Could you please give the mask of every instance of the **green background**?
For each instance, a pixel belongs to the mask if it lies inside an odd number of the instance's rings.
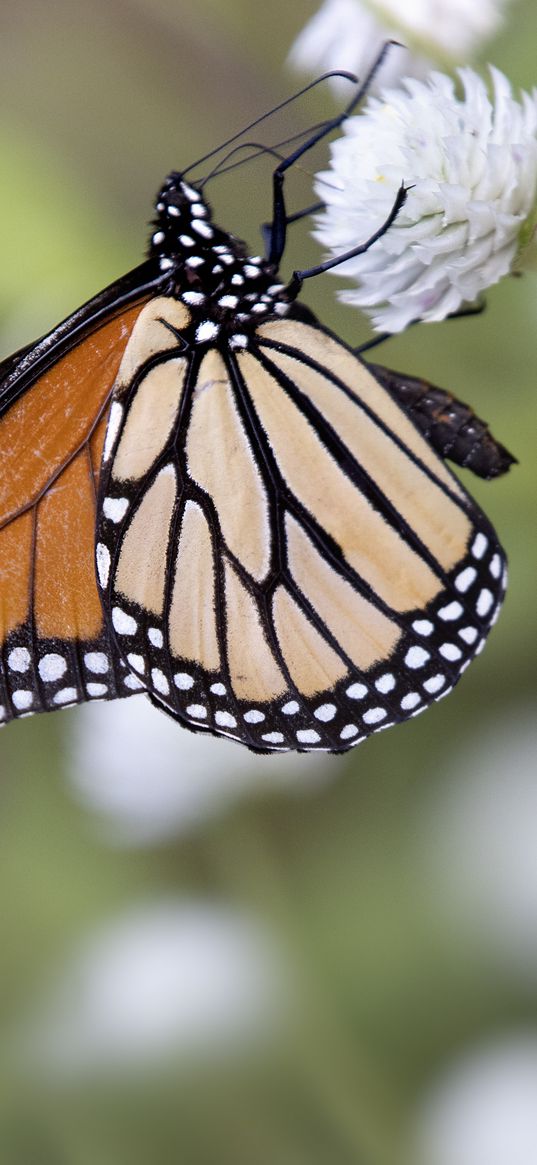
[[[417,1113],[431,1083],[473,1048],[537,1028],[537,950],[512,961],[512,936],[499,924],[485,927],[468,885],[451,886],[449,871],[459,868],[458,834],[441,833],[447,790],[463,790],[481,772],[484,799],[513,782],[519,799],[521,770],[532,773],[531,733],[535,684],[535,278],[527,277],[495,287],[480,318],[418,328],[384,346],[377,359],[444,385],[472,403],[521,463],[496,484],[464,479],[496,525],[511,560],[511,582],[506,607],[487,648],[451,697],[396,731],[376,736],[343,759],[326,758],[324,779],[303,772],[299,790],[244,782],[242,795],[195,829],[142,848],[107,843],[98,819],[72,792],[69,743],[80,710],[20,721],[0,734],[0,1159],[10,1165],[122,1165],[171,1160],[266,1165],[414,1164],[412,1138]],[[244,0],[88,0],[84,5],[58,0],[3,6],[0,43],[0,344],[3,355],[37,335],[141,259],[154,192],[169,169],[183,167],[292,91],[297,82],[283,62],[313,3]],[[178,1054],[147,1069],[65,1077],[22,1063],[20,1040],[41,993],[84,937],[136,905],[164,899],[213,902],[253,917],[270,934],[289,971],[291,1007],[274,1024],[273,1037],[223,1055]],[[268,161],[219,180],[212,194],[221,222],[259,248],[258,228],[270,209]],[[487,54],[517,84],[530,88],[534,80],[537,12],[531,0],[513,3],[509,24]],[[335,302],[336,280],[326,277],[307,288],[307,299],[324,321],[348,339],[366,337],[365,325]],[[328,90],[287,113],[282,134],[292,133],[334,107]],[[298,229],[283,271],[315,261],[316,249]],[[290,192],[296,206],[306,196],[307,179],[297,176]],[[177,731],[177,781],[189,781]],[[477,861],[488,864],[487,838],[476,838]],[[431,852],[440,836],[447,852],[437,864]],[[494,788],[487,789],[487,766],[495,765]],[[507,812],[505,830],[517,829]]]

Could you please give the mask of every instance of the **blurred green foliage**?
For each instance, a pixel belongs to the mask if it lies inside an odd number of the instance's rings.
[[[383,362],[439,382],[471,402],[521,461],[507,479],[491,485],[467,483],[495,523],[511,557],[511,587],[506,607],[486,651],[451,698],[397,731],[377,736],[344,759],[326,759],[332,780],[307,796],[252,795],[189,837],[144,851],[114,849],[101,842],[93,819],[73,801],[67,786],[64,739],[78,711],[18,722],[0,739],[0,915],[3,923],[0,986],[0,1158],[8,1165],[131,1165],[176,1159],[189,1164],[250,1165],[402,1165],[407,1126],[422,1087],[457,1051],[511,1023],[534,1025],[537,995],[495,969],[478,934],[447,914],[441,886],[425,884],[416,838],[430,801],[470,739],[480,739],[533,699],[535,684],[535,320],[537,285],[531,278],[507,281],[490,293],[488,311],[480,318],[421,328],[384,345]],[[187,164],[292,91],[296,81],[282,65],[291,41],[314,6],[306,0],[258,5],[249,0],[91,0],[76,6],[66,0],[22,0],[3,9],[0,45],[0,147],[3,159],[0,193],[0,342],[4,353],[30,340],[125,270],[140,262],[153,194],[167,170]],[[33,1078],[17,1066],[11,1036],[14,1019],[32,1006],[40,986],[85,929],[114,916],[131,903],[169,893],[205,896],[246,908],[270,925],[296,970],[300,1002],[284,1036],[222,1065],[173,1065],[138,1079],[61,1085]],[[220,220],[258,247],[258,225],[268,216],[270,164],[265,160],[214,185]],[[488,54],[519,85],[533,85],[537,13],[531,0],[512,5],[510,24]],[[325,278],[308,287],[308,300],[324,321],[347,338],[365,335],[364,325],[335,301],[336,280]],[[283,130],[291,134],[332,102],[327,91],[288,111]],[[298,229],[287,262],[305,265],[316,250]],[[299,175],[288,184],[296,206],[308,184]]]

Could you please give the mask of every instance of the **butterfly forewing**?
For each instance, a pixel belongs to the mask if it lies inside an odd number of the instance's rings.
[[[140,306],[102,324],[51,364],[46,360],[47,343],[42,343],[43,357],[27,367],[18,363],[19,374],[29,376],[29,390],[19,393],[17,376],[9,387],[10,365],[2,382],[10,388],[2,396],[3,415],[0,430],[0,645],[0,715],[3,720],[37,711],[52,710],[88,699],[109,698],[134,690],[134,680],[123,666],[105,625],[94,569],[94,549],[97,491],[111,392],[122,356]]]
[[[172,298],[163,297],[144,308],[124,355],[111,409],[101,486],[97,535],[97,569],[111,632],[124,663],[157,703],[186,725],[235,738],[258,750],[346,749],[373,732],[415,714],[449,691],[485,638],[504,592],[504,558],[490,525],[385,389],[345,346],[320,328],[291,319],[270,322],[251,332],[197,345],[188,343],[189,311]]]

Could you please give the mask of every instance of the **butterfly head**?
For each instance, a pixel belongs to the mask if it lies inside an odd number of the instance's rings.
[[[180,173],[174,171],[166,179],[157,197],[156,211],[149,251],[150,258],[157,259],[161,272],[170,274],[169,293],[182,300],[191,308],[199,309],[200,316],[232,331],[237,324],[257,325],[265,315],[286,314],[289,304],[283,284],[278,283],[275,268],[260,256],[249,256],[246,245],[233,235],[220,229],[212,220],[212,212],[201,191],[185,181]]]

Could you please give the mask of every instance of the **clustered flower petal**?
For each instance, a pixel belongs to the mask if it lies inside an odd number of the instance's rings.
[[[410,51],[392,50],[379,73],[381,85],[388,86],[394,84],[404,75],[423,77],[433,64],[457,64],[469,60],[498,29],[502,21],[503,11],[511,0],[390,0],[325,0],[321,6],[296,39],[289,56],[289,63],[301,71],[312,73],[341,69],[354,72],[363,78],[383,43],[389,38],[394,38],[404,43]]]
[[[426,83],[406,79],[402,88],[384,92],[380,98],[370,98],[362,114],[343,123],[343,135],[331,146],[331,169],[316,175],[316,190],[326,207],[317,220],[315,236],[335,258],[369,238],[387,218],[402,180],[409,188],[406,202],[391,229],[363,255],[350,259],[333,271],[356,281],[358,287],[338,293],[341,300],[364,309],[378,329],[398,333],[414,320],[437,321],[475,301],[483,291],[517,266],[530,266],[534,258],[537,193],[537,90],[515,101],[507,78],[491,67],[492,98],[483,80],[470,69],[459,70],[464,94],[459,96],[452,78],[433,72]]]

